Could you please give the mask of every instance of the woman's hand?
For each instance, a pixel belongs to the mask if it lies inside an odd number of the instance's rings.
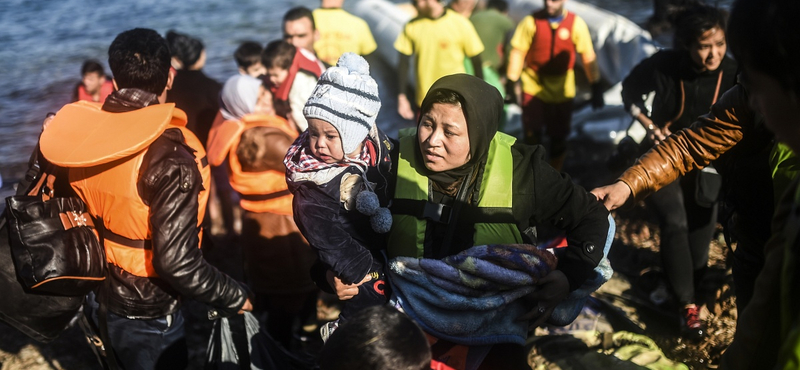
[[[622,181],[618,181],[613,184],[593,189],[590,193],[596,196],[599,201],[603,202],[604,206],[610,211],[611,211],[620,207],[628,201],[632,194],[630,187]]]
[[[559,270],[553,270],[543,278],[539,280],[535,290],[524,298],[528,301],[536,303],[532,311],[520,317],[519,320],[525,320],[529,321],[535,319],[535,321],[529,325],[529,330],[532,330],[544,323],[545,320],[550,317],[556,306],[566,298],[569,294],[569,283],[564,273]]]
[[[643,113],[638,113],[640,114],[635,118],[643,125],[647,132],[649,140],[656,144],[660,143],[662,141],[672,133],[666,128],[661,128],[655,125],[652,120]]]
[[[347,300],[351,299],[358,294],[358,290],[359,286],[371,280],[372,278],[368,273],[358,284],[347,284],[343,283],[341,279],[334,274],[333,271],[328,270],[326,276],[329,283],[332,289],[333,289],[340,300]]]

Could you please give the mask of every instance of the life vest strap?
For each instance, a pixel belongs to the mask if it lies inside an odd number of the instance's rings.
[[[241,199],[249,201],[263,201],[275,199],[285,196],[291,195],[291,192],[287,189],[284,190],[266,194],[240,194]]]
[[[394,199],[391,208],[393,214],[414,216],[419,219],[425,219],[445,224],[449,223],[451,214],[452,207],[427,201],[407,199]],[[501,207],[475,207],[470,206],[462,208],[460,219],[472,223],[501,223],[516,224],[516,220],[514,216],[511,208]]]
[[[393,214],[414,216],[419,219],[425,219],[440,223],[447,224],[450,222],[450,218],[452,207],[427,201],[410,199],[394,199],[391,206],[391,210]]]
[[[152,241],[149,239],[131,239],[113,232],[113,231],[106,229],[103,232],[103,238],[114,243],[133,248],[146,249],[152,249]]]

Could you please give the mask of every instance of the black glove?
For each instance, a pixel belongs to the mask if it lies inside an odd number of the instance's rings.
[[[605,104],[603,95],[604,91],[600,82],[597,82],[591,85],[591,100],[592,108],[595,110],[602,108]]]

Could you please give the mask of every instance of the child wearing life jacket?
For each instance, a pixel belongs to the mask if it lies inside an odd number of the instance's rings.
[[[305,104],[315,87],[318,79],[323,71],[316,59],[309,51],[295,47],[282,40],[271,42],[265,47],[262,56],[262,63],[266,70],[266,78],[269,82],[274,98],[275,107],[277,114],[294,124],[299,132],[305,131],[307,126],[306,120],[302,112]]]
[[[319,260],[311,274],[321,289],[333,293],[346,286],[339,294],[340,300],[346,300],[339,321],[345,321],[361,308],[387,303],[388,287],[384,279],[382,250],[393,219],[387,207],[392,192],[390,177],[391,161],[389,153],[395,146],[375,123],[381,105],[376,82],[369,76],[369,66],[363,58],[353,53],[345,53],[335,66],[324,72],[304,107],[303,112],[308,122],[308,130],[299,136],[289,150],[284,160],[288,187],[294,195],[293,214],[298,227],[319,256]],[[337,321],[325,325],[320,329],[324,340],[338,326]]]

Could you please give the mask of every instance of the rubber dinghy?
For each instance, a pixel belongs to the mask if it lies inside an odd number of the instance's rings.
[[[590,92],[583,71],[575,71],[578,84],[578,94],[576,98],[576,110],[573,116],[573,136],[579,133],[601,142],[618,142],[631,122],[631,117],[623,108],[620,94],[621,82],[631,69],[643,59],[658,50],[649,33],[625,17],[591,5],[574,0],[566,3],[566,8],[583,18],[587,23],[597,55],[599,67],[605,84],[610,87],[604,94],[606,107],[597,111],[592,111],[591,107],[582,103],[588,100]],[[405,24],[417,13],[410,2],[396,3],[385,0],[362,0],[346,2],[344,8],[368,22],[378,46],[377,54],[385,63],[386,68],[396,68],[398,61],[398,54],[392,45]],[[543,0],[509,0],[509,14],[514,21],[518,22],[525,16],[543,7]],[[512,134],[520,135],[519,108],[509,110],[509,123],[505,126],[510,129]],[[389,119],[393,121],[383,125],[391,135],[399,128],[396,120]],[[394,77],[393,71],[377,71],[379,75]],[[579,57],[575,69],[581,69]]]

